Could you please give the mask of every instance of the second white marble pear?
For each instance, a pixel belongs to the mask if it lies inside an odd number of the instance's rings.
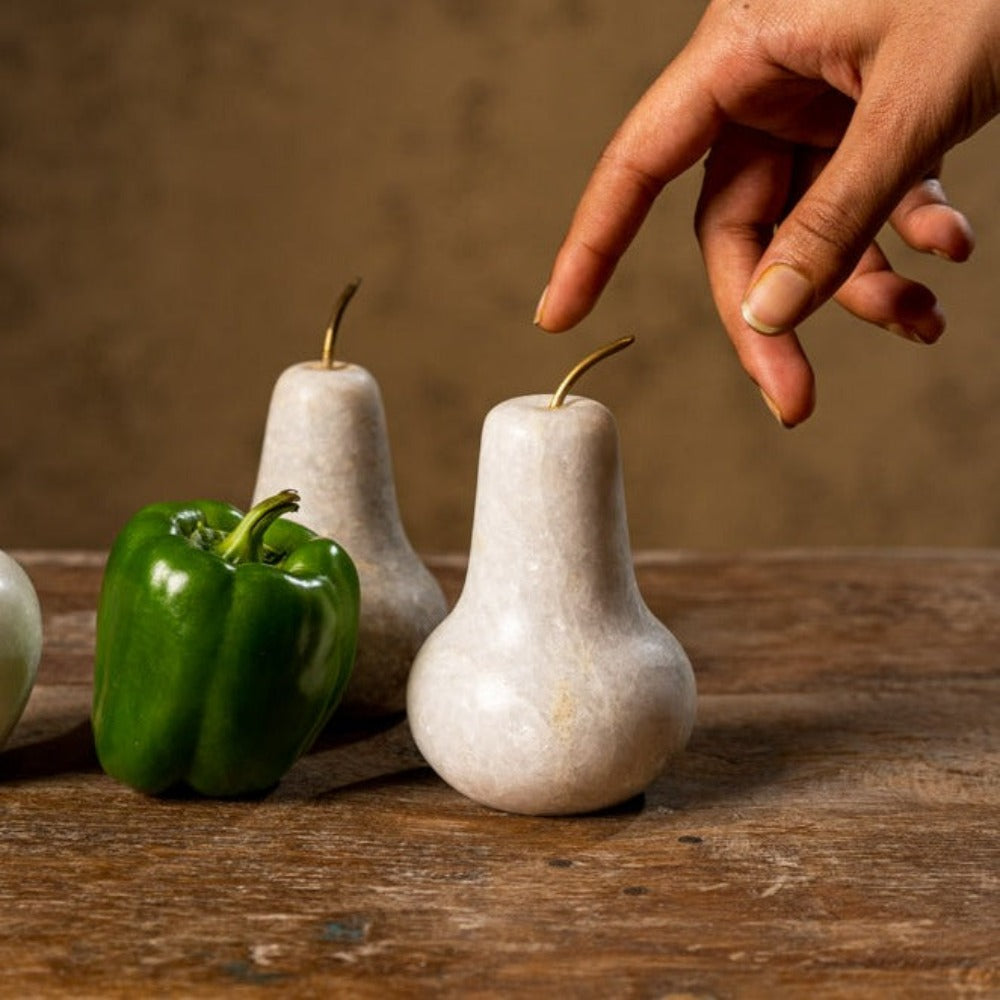
[[[687,742],[695,716],[695,682],[683,647],[646,607],[636,584],[628,539],[617,431],[611,412],[593,400],[573,396],[553,410],[547,396],[528,396],[503,402],[489,413],[483,428],[468,575],[457,606],[425,643],[411,671],[408,694],[409,724],[420,751],[441,777],[468,797],[501,810],[531,814],[581,813],[611,806],[641,792]]]
[[[402,525],[396,494],[383,404],[377,382],[367,370],[355,364],[308,362],[285,369],[273,390],[253,502],[289,486],[298,490],[302,501],[295,518],[318,533],[340,542],[357,565],[361,586],[361,613],[357,661],[340,710],[360,716],[381,715],[403,709],[409,668],[421,644],[448,610],[441,588],[412,548]]]

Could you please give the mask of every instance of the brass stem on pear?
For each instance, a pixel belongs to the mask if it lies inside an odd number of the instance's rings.
[[[626,348],[634,342],[635,336],[629,335],[618,339],[597,349],[577,363],[564,378],[551,398],[548,408],[555,409],[562,405],[567,394],[576,381],[588,370],[603,359]]]
[[[334,361],[334,352],[337,336],[342,318],[347,306],[361,284],[361,279],[357,278],[345,286],[338,299],[333,309],[326,329],[322,354],[322,366],[329,369],[333,367]]]

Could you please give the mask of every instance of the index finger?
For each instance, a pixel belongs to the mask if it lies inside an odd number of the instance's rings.
[[[682,53],[661,75],[626,118],[599,159],[580,200],[566,236],[556,256],[550,278],[536,313],[535,324],[554,333],[574,326],[591,310],[663,187],[697,161],[710,147],[720,126],[721,114],[707,87],[703,87]]]

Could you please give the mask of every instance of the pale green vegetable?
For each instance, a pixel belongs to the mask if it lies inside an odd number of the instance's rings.
[[[40,607],[34,587],[26,572],[12,557],[0,550],[0,746],[3,746],[24,710],[36,678],[42,644],[42,623]]]

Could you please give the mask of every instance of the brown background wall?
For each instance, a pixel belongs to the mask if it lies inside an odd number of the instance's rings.
[[[826,544],[1000,544],[1000,373],[998,366],[1000,223],[997,176],[1000,130],[988,129],[953,155],[947,176],[952,195],[977,225],[980,248],[967,266],[917,259],[887,240],[898,261],[939,288],[952,327],[939,346],[927,350],[868,329],[831,307],[802,330],[819,374],[819,413],[792,433],[778,428],[735,363],[711,307],[690,222],[698,170],[665,194],[598,310],[575,334],[547,338],[529,323],[552,256],[591,164],[619,119],[693,27],[703,5],[695,0],[638,0],[627,7],[594,0],[198,0],[5,0],[0,15],[0,547],[106,545],[128,514],[148,500],[213,495],[244,504],[252,487],[270,389],[281,368],[316,354],[330,304],[344,280],[360,273],[366,281],[344,327],[342,355],[373,370],[385,395],[403,514],[415,544],[423,550],[463,549],[468,543],[480,423],[490,405],[508,396],[551,389],[577,356],[624,331],[637,333],[638,345],[589,375],[581,390],[606,402],[620,419],[632,537],[637,546],[741,547]]]

